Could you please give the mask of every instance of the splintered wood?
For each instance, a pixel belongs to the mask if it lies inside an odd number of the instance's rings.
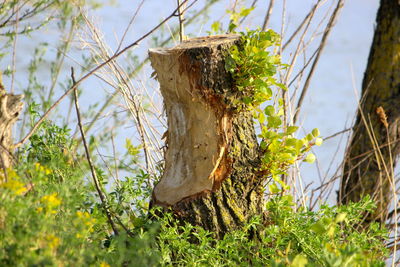
[[[227,76],[223,65],[224,54],[240,37],[236,35],[220,35],[211,37],[195,38],[184,42],[176,47],[169,49],[158,48],[150,50],[150,59],[160,85],[168,121],[167,143],[168,147],[165,157],[165,171],[160,181],[155,187],[153,194],[153,199],[158,205],[169,206],[187,198],[191,198],[218,189],[220,184],[230,172],[228,149],[232,132],[231,111],[224,96],[231,89],[229,83],[225,82]]]

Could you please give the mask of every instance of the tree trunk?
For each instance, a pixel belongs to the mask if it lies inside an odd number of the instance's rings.
[[[222,35],[218,36],[191,39],[171,49],[150,49],[150,60],[158,78],[168,120],[167,145],[164,174],[153,190],[152,204],[172,209],[177,218],[214,232],[217,237],[222,237],[226,232],[241,226],[252,216],[263,214],[263,178],[257,174],[257,169],[260,165],[259,149],[250,112],[243,110],[239,112],[233,105],[238,96],[232,77],[225,69],[225,56],[232,45],[240,43],[240,37],[236,35]]]
[[[391,188],[392,170],[396,162],[396,158],[399,153],[399,147],[400,91],[400,2],[396,0],[381,0],[380,8],[378,12],[376,21],[377,25],[362,86],[362,98],[350,145],[347,151],[344,169],[339,196],[339,202],[344,203],[359,201],[363,195],[371,195],[376,202],[377,208],[375,212],[367,216],[367,221],[375,221],[384,222],[387,216],[392,192]],[[387,118],[387,124],[385,120],[385,114]]]
[[[7,94],[7,93],[3,86],[1,76],[0,77],[0,169],[4,170],[10,167],[13,159],[13,153],[14,149],[13,147],[12,128],[18,118],[19,114],[23,107],[23,102],[21,102],[23,95],[19,95]]]

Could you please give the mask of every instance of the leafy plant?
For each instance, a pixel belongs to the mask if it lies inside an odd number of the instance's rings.
[[[308,153],[313,145],[322,145],[322,140],[319,136],[319,130],[315,129],[301,140],[293,136],[298,129],[298,126],[288,126],[283,124],[283,119],[286,115],[284,111],[284,101],[280,92],[286,90],[286,86],[278,82],[275,77],[278,70],[286,67],[281,61],[279,56],[267,50],[279,46],[280,39],[279,35],[271,30],[265,31],[256,31],[241,32],[241,46],[232,46],[226,58],[226,70],[230,72],[236,84],[239,94],[238,100],[234,103],[238,109],[247,109],[253,112],[253,115],[256,120],[255,124],[260,126],[260,134],[257,136],[261,139],[260,146],[263,151],[262,164],[261,170],[272,176],[276,182],[270,185],[270,190],[273,194],[280,190],[278,185],[285,191],[288,187],[278,176],[286,174],[286,170],[298,160],[302,159],[310,163],[314,162],[315,157],[312,153]]]
[[[19,162],[14,169],[7,170],[7,175],[0,174],[0,266],[31,266],[92,265],[124,263],[134,262],[145,265],[154,265],[159,261],[158,252],[151,249],[154,245],[156,225],[147,224],[146,232],[142,227],[143,223],[132,231],[136,233],[130,237],[127,232],[121,232],[117,237],[113,234],[107,222],[102,206],[98,201],[97,193],[85,177],[88,172],[88,167],[72,154],[74,144],[71,140],[68,129],[59,127],[47,121],[31,139],[30,146],[19,154]],[[109,197],[112,208],[119,207],[112,211],[124,221],[134,219],[119,210],[129,210],[126,206],[132,199],[146,198],[141,190],[134,194],[132,184],[128,179],[118,192],[118,198]],[[145,214],[141,211],[138,216],[145,222]],[[128,194],[129,198],[125,199]]]
[[[213,239],[213,234],[199,227],[194,227],[189,224],[182,225],[173,221],[169,215],[163,218],[157,242],[161,255],[161,265],[180,265],[191,266],[195,265],[220,266],[368,266],[384,266],[384,261],[389,252],[382,246],[382,241],[387,238],[387,230],[376,224],[372,225],[365,231],[357,229],[362,219],[362,213],[373,208],[375,204],[367,197],[361,202],[339,207],[329,207],[325,205],[317,212],[302,210],[295,211],[292,197],[288,195],[277,195],[268,201],[267,206],[269,220],[267,225],[262,225],[260,218],[254,218],[242,229],[227,233],[222,240]],[[253,228],[262,229],[258,241],[250,237]]]

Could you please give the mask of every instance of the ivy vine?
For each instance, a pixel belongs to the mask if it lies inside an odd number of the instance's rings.
[[[287,173],[288,168],[293,165],[296,161],[302,160],[312,164],[315,160],[315,155],[310,152],[312,146],[322,144],[322,140],[319,130],[315,129],[304,137],[300,138],[294,137],[299,127],[290,125],[284,125],[283,121],[284,111],[284,102],[282,98],[281,90],[287,90],[286,86],[278,81],[275,77],[278,71],[287,67],[287,65],[283,64],[279,55],[273,52],[280,44],[280,36],[272,30],[263,31],[257,30],[242,32],[240,45],[236,45],[232,46],[225,61],[225,68],[231,74],[235,81],[239,96],[233,104],[240,109],[246,109],[252,112],[255,124],[260,126],[260,132],[258,136],[260,140],[260,147],[263,152],[261,170],[271,176],[275,182],[271,184],[269,188],[271,193],[278,193],[289,188],[279,177]]]

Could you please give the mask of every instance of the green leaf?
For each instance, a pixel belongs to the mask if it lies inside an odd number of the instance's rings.
[[[252,102],[252,98],[250,97],[243,97],[242,101],[247,105],[251,103]]]
[[[311,226],[311,230],[318,234],[322,235],[323,234],[326,232],[326,228],[324,223],[320,221],[317,222]]]
[[[228,32],[234,32],[234,31],[237,27],[237,25],[233,23],[230,23],[229,25]]]
[[[219,21],[215,21],[211,26],[212,31],[216,33],[220,31],[221,27],[221,23]]]
[[[314,137],[318,137],[320,134],[320,132],[318,128],[314,128],[312,131],[313,138]]]
[[[252,8],[241,8],[240,15],[242,17],[248,16],[250,13],[250,12],[254,10],[254,7],[250,7]]]
[[[315,143],[315,145],[320,146],[322,145],[323,141],[323,139],[321,138],[316,138]]]
[[[273,183],[269,185],[269,190],[272,194],[276,194],[280,192],[281,191],[278,186],[274,183]]]
[[[295,133],[298,129],[300,127],[296,126],[289,126],[288,128],[287,126],[286,134],[290,135],[291,134]]]
[[[344,221],[346,219],[347,215],[346,213],[340,213],[336,216],[335,220],[335,223],[339,223]]]
[[[295,147],[297,143],[297,139],[295,138],[287,138],[285,144],[286,142],[286,146],[288,146]]]
[[[307,258],[303,255],[302,254],[298,254],[298,256],[297,254],[293,261],[290,265],[292,267],[302,267],[306,266],[308,262]]]
[[[264,113],[268,116],[273,116],[271,115],[275,114],[275,109],[272,105],[268,105],[264,110]]]
[[[281,126],[282,122],[281,118],[278,116],[274,115],[267,117],[268,123],[268,127],[273,128],[279,128]]]
[[[327,235],[332,238],[334,234],[335,230],[335,226],[334,225],[330,225],[327,230]]]
[[[261,141],[260,146],[260,147],[262,150],[266,149],[267,145],[268,144],[264,141]]]
[[[313,153],[309,153],[304,160],[306,162],[311,164],[315,162],[316,158],[316,157]]]
[[[262,112],[258,113],[258,120],[262,125],[265,121],[265,117],[264,113],[260,113]]]

